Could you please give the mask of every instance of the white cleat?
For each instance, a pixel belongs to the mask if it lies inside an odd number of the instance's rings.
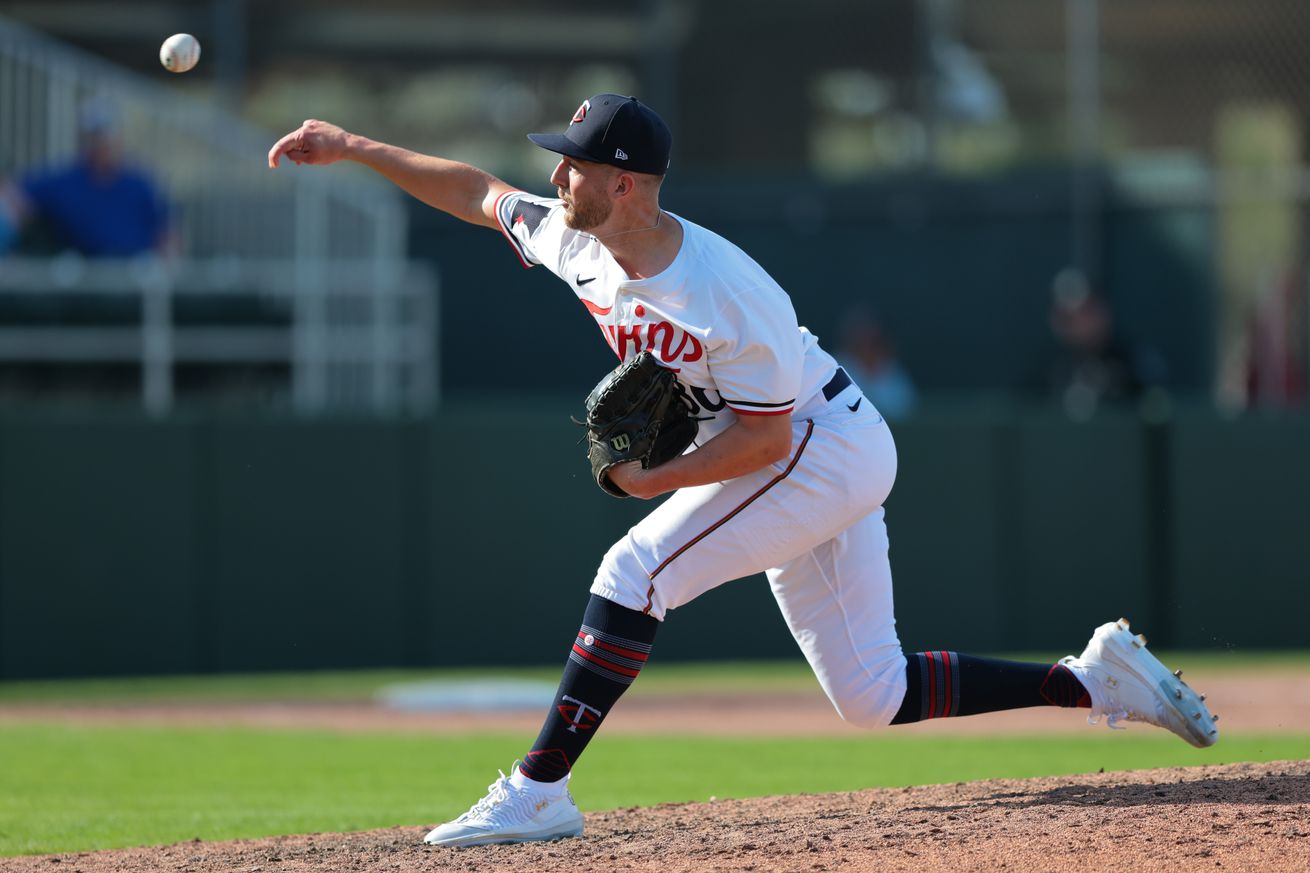
[[[1089,723],[1095,724],[1104,716],[1109,727],[1116,728],[1119,721],[1145,722],[1169,730],[1198,748],[1211,746],[1218,740],[1217,719],[1206,707],[1203,696],[1196,695],[1181,679],[1181,671],[1172,673],[1146,648],[1145,637],[1131,635],[1127,619],[1097,627],[1084,652],[1076,658],[1070,656],[1061,660],[1082,682],[1091,697],[1092,707]]]
[[[426,835],[424,842],[431,845],[460,847],[545,840],[581,836],[583,832],[583,818],[567,788],[567,777],[558,786],[538,784],[517,788],[501,770],[500,778],[488,787],[488,794],[457,819],[437,827]],[[511,772],[517,772],[519,764],[516,760]]]

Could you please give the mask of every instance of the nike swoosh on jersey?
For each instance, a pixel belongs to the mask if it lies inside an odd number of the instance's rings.
[[[585,285],[595,280],[596,277],[592,277],[584,279],[580,278],[576,279],[576,284],[580,287]]]
[[[862,402],[863,397],[861,397],[853,404],[848,405],[848,409],[853,412],[857,411]]]

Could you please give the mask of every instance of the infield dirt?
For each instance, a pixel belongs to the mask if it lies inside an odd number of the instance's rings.
[[[558,842],[445,850],[421,845],[424,828],[414,827],[349,834],[318,834],[221,843],[190,842],[165,847],[4,859],[0,866],[15,873],[160,871],[265,873],[319,871],[463,871],[489,873],[508,871],[805,871],[988,870],[1042,871],[1123,870],[1135,873],[1188,870],[1310,871],[1310,761],[1110,773],[1017,781],[1000,780],[834,794],[679,804],[587,814],[585,838]]]
[[[265,729],[317,729],[352,732],[462,733],[480,731],[518,732],[529,740],[541,725],[541,709],[472,713],[411,712],[389,709],[369,699],[330,701],[229,701],[218,703],[189,702],[0,703],[0,723],[47,722],[79,724],[237,726]],[[724,690],[668,696],[635,688],[605,721],[605,735],[664,733],[749,736],[859,736],[863,731],[842,721],[815,682],[812,688],[767,693]],[[1207,692],[1226,732],[1303,732],[1310,723],[1310,674],[1283,672],[1273,675],[1250,672],[1209,674],[1201,671],[1187,677],[1197,689]],[[1090,731],[1084,714],[1050,707],[1038,707],[969,718],[941,719],[895,728],[896,734],[985,734],[1074,733]]]
[[[554,873],[621,871],[880,871],[913,870],[994,871],[1169,870],[1310,871],[1310,761],[1114,773],[726,801],[588,813],[586,838],[555,843],[456,850],[421,845],[427,825],[351,834],[318,834],[229,842],[190,842],[167,847],[0,859],[0,870],[16,873],[178,871],[185,873],[297,873],[339,871],[550,871]],[[243,725],[259,727],[433,732],[480,729],[536,731],[539,714],[517,713],[482,716],[395,713],[363,700],[328,703],[0,705],[0,722]],[[607,732],[644,732],[696,724],[703,733],[793,733],[801,726],[817,741],[849,731],[817,689],[807,692],[680,697],[672,714],[668,699],[635,695],[607,726]],[[1310,725],[1310,676],[1198,675],[1197,687],[1209,691],[1228,730],[1283,732]],[[1032,709],[974,719],[951,719],[897,730],[1008,733],[1090,730],[1080,712]]]

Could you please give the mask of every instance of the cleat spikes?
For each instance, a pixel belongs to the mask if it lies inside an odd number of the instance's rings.
[[[1216,715],[1212,715],[1212,722],[1217,722],[1219,718],[1219,714],[1214,714]]]
[[[1199,694],[1199,698],[1203,703],[1206,699],[1206,695],[1204,694]]]
[[[1083,683],[1090,695],[1092,705],[1090,723],[1101,721],[1112,728],[1123,726],[1122,722],[1141,722],[1168,730],[1192,745],[1201,748],[1213,746],[1220,736],[1207,705],[1198,700],[1199,695],[1182,678],[1182,672],[1165,666],[1147,648],[1147,636],[1131,632],[1126,618],[1097,627],[1082,654],[1062,661]]]

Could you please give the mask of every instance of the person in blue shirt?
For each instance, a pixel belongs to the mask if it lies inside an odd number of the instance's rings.
[[[142,170],[125,162],[115,114],[102,103],[91,103],[83,107],[78,120],[79,150],[77,158],[69,165],[37,169],[23,178],[20,188],[24,203],[25,220],[39,219],[57,246],[76,251],[87,257],[125,257],[164,252],[170,245],[169,212],[167,202],[153,180]]]
[[[0,255],[4,254],[12,247],[16,240],[24,211],[23,199],[21,194],[18,190],[8,179],[0,177]]]
[[[905,419],[913,413],[918,404],[918,390],[908,371],[896,354],[894,342],[880,324],[872,308],[866,304],[858,303],[851,306],[844,315],[842,327],[843,331],[836,356],[881,414],[893,421]]]

